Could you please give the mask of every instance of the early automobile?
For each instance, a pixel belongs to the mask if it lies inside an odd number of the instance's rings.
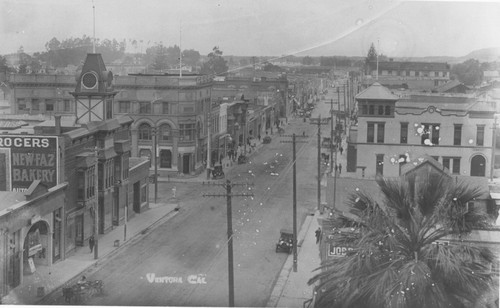
[[[272,139],[271,138],[270,136],[265,136],[263,139],[263,143],[266,144],[270,143]]]
[[[68,287],[63,288],[62,291],[66,303],[71,304],[72,299],[76,303],[81,303],[95,295],[102,295],[104,290],[103,291],[104,286],[102,280],[95,280],[93,281],[86,281],[82,282],[80,281],[77,283]]]
[[[282,252],[291,253],[293,250],[293,233],[291,230],[285,229],[281,229],[280,232],[280,237],[277,244],[276,245],[276,252]]]
[[[215,165],[212,171],[212,178],[215,179],[219,179],[224,178],[225,175],[223,171],[222,165]]]
[[[239,155],[237,160],[238,162],[238,164],[243,164],[247,163],[248,159],[247,156],[243,155]]]

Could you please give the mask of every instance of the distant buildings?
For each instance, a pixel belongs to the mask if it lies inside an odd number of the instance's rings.
[[[368,63],[365,67],[365,87],[376,81],[386,87],[400,89],[423,90],[429,90],[447,83],[450,79],[450,65],[446,63],[434,62],[423,62],[395,61],[373,61]]]

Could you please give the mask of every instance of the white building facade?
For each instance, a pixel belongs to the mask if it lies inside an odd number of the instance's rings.
[[[439,162],[453,175],[490,177],[492,172],[493,140],[495,121],[495,104],[481,101],[470,95],[447,95],[423,94],[402,96],[393,94],[390,90],[376,83],[355,96],[359,107],[357,134],[350,134],[348,141],[348,165],[361,177],[374,178],[378,175],[389,176],[399,176],[403,165],[407,163],[417,163],[416,160],[424,155],[429,155]]]

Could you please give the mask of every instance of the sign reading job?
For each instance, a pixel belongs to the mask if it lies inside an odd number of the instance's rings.
[[[49,188],[57,185],[58,171],[58,137],[48,136],[16,135],[4,135],[0,137],[0,151],[6,155],[0,155],[0,170],[0,174],[6,175],[6,179],[0,179],[0,190],[26,191],[34,180],[39,180]]]

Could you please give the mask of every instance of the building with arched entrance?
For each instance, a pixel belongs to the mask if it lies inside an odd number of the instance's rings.
[[[63,183],[49,188],[38,180],[35,180],[26,192],[0,191],[1,204],[0,209],[0,282],[1,288],[0,295],[4,296],[12,289],[23,283],[23,277],[34,274],[41,267],[49,267],[54,263],[65,259],[64,238],[65,226],[63,219],[65,212],[64,208],[67,183]]]
[[[121,76],[116,79],[115,86],[117,93],[114,104],[114,112],[118,115],[126,115],[135,120],[130,129],[131,145],[131,156],[148,157],[151,161],[150,169],[155,171],[155,164],[160,176],[167,176],[181,174],[195,174],[203,171],[207,148],[208,122],[212,89],[212,80],[211,76],[189,75],[171,75],[134,74],[127,76]]]

